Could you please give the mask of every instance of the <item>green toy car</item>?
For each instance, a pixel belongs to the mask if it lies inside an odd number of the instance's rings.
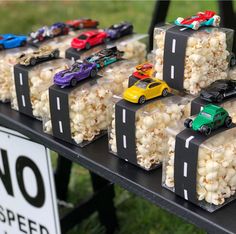
[[[227,127],[230,127],[232,123],[232,119],[229,115],[227,111],[223,108],[212,104],[207,104],[201,111],[194,120],[189,118],[185,120],[184,125],[187,128],[191,128],[195,131],[198,131],[202,133],[207,136],[210,135],[212,130],[220,127],[224,125]]]

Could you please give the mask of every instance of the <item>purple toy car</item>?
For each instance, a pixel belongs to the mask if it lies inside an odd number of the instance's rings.
[[[111,26],[107,29],[105,29],[105,32],[109,35],[107,36],[111,39],[118,39],[123,36],[128,35],[133,33],[133,25],[131,23],[127,22],[122,22],[118,24],[115,24]]]
[[[76,86],[77,82],[87,78],[89,77],[93,78],[96,77],[97,73],[97,67],[96,63],[92,63],[85,61],[83,62],[75,62],[70,68],[59,72],[54,75],[54,84],[56,84],[62,87],[63,88],[67,86]]]

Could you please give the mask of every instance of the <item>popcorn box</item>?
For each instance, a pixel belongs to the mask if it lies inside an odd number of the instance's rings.
[[[126,59],[135,59],[139,62],[144,61],[144,60],[146,56],[146,48],[148,35],[144,34],[133,34],[121,38],[117,40],[113,40],[104,44],[98,45],[88,50],[84,49],[79,50],[79,49],[70,48],[66,50],[66,58],[70,59],[73,61],[80,59],[82,60],[91,55],[98,52],[103,49],[112,47],[117,46],[118,50],[123,51],[124,51],[124,55],[123,58]]]
[[[132,73],[138,61],[125,60],[121,60],[101,70],[97,77],[93,79],[90,78],[78,83],[76,87],[71,87],[61,88],[55,85],[51,86],[49,90],[44,93],[43,107],[40,111],[44,117],[43,120],[44,131],[58,138],[68,142],[82,147],[92,142],[107,132],[107,129],[111,122],[111,113],[109,108],[112,96],[114,94],[120,95],[128,85],[128,78],[127,74]]]
[[[35,50],[33,47],[29,47],[25,46],[26,47],[22,47],[11,49],[7,49],[0,51],[0,91],[1,89],[0,96],[0,101],[3,102],[9,102],[11,98],[12,77],[13,73],[13,66],[18,63],[17,59],[22,53],[26,53],[31,52]]]
[[[236,129],[234,124],[231,128],[223,127],[213,131],[211,135],[207,137],[190,129],[184,129],[183,122],[179,122],[176,126],[167,128],[168,140],[168,150],[163,162],[163,170],[162,183],[164,187],[174,192],[178,195],[210,212],[213,212],[234,199],[235,199],[236,181],[236,172],[235,168],[236,164],[236,156],[235,152],[236,142]]]
[[[143,105],[133,104],[121,99],[120,97],[114,97],[112,115],[112,123],[109,130],[109,150],[115,155],[129,162],[146,170],[150,170],[159,166],[165,156],[167,149],[167,137],[165,129],[169,125],[189,116],[191,97],[189,96],[180,97],[182,96],[172,95],[165,98],[161,97],[152,101],[147,102]]]
[[[233,42],[234,31],[230,29],[225,28],[207,27],[203,27],[196,31],[193,30],[171,25],[167,25],[155,28],[154,33],[154,48],[156,56],[155,59],[155,63],[156,77],[164,80],[173,88],[182,91],[184,90],[191,94],[195,95],[203,88],[207,86],[216,80],[226,78],[230,61]]]
[[[31,117],[36,118],[41,120],[42,116],[40,110],[42,96],[45,91],[53,84],[53,80],[54,74],[69,67],[71,61],[67,59],[58,58],[60,59],[56,59],[44,62],[39,63],[33,66],[26,66],[18,64],[14,65],[14,75],[12,80],[11,93],[11,104],[12,108]]]

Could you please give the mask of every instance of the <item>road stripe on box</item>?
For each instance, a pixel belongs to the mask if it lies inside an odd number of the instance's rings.
[[[202,111],[204,107],[202,105],[200,108],[200,111]]]
[[[194,136],[190,136],[190,137],[186,139],[185,146],[185,148],[189,148],[189,143],[193,138],[194,140]]]
[[[73,57],[71,57],[72,62],[75,62],[75,58]]]
[[[60,99],[61,98],[57,97],[57,110],[60,110]]]
[[[62,121],[59,121],[59,127],[60,133],[63,133],[63,130]]]
[[[174,79],[174,72],[175,68],[172,64],[171,66],[171,79]]]
[[[188,199],[188,192],[185,188],[184,190],[184,197],[187,201]]]
[[[23,82],[22,73],[19,73],[20,85],[23,86]]]
[[[25,96],[23,95],[21,95],[22,100],[22,104],[25,108],[26,105],[25,102]]]
[[[122,112],[122,122],[125,123],[126,123],[126,109],[123,109]]]
[[[172,53],[175,53],[176,45],[176,39],[173,39],[172,42]]]
[[[186,177],[187,177],[188,163],[184,162],[184,167],[183,176]]]
[[[123,146],[126,150],[127,147],[126,140],[126,135],[123,135]]]
[[[189,29],[187,28],[181,28],[180,31],[183,31]]]

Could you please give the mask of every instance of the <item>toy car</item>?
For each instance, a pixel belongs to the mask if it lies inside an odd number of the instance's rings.
[[[95,54],[85,59],[89,62],[95,62],[97,64],[97,68],[103,68],[103,67],[113,63],[121,59],[124,53],[124,52],[119,51],[116,46],[111,48],[105,49],[104,49]]]
[[[50,26],[50,37],[54,37],[62,35],[67,35],[69,32],[69,25],[68,27],[65,23],[59,22],[57,22]]]
[[[92,28],[96,28],[99,24],[99,22],[95,20],[89,19],[83,18],[85,19],[80,19],[70,20],[66,21],[66,24],[70,27],[74,29]]]
[[[29,41],[36,42],[34,43],[43,41],[46,39],[51,38],[62,35],[67,35],[69,32],[69,26],[66,25],[66,24],[59,22],[54,24],[50,26],[44,26],[36,31],[35,32],[31,32],[30,35]]]
[[[141,104],[145,103],[146,100],[152,99],[159,96],[167,96],[170,91],[170,89],[166,82],[162,80],[151,78],[147,78],[142,80],[137,81],[134,85],[130,87],[124,92],[123,97],[126,100],[133,103],[137,103]]]
[[[224,125],[227,127],[230,127],[232,123],[232,119],[229,115],[227,111],[223,108],[212,104],[207,104],[203,109],[197,116],[194,120],[189,118],[185,120],[184,125],[186,128],[190,128],[194,130],[194,131],[198,131],[202,133],[207,136],[210,135],[212,130],[220,127]]]
[[[27,37],[22,35],[6,34],[0,34],[0,50],[14,48],[18,47],[23,46],[25,45],[27,41]]]
[[[43,27],[34,32],[31,32],[29,36],[29,41],[36,42],[40,42],[45,40],[45,39],[50,37],[50,30],[48,26],[43,26]]]
[[[201,91],[200,96],[203,99],[210,102],[217,102],[219,103],[223,101],[223,99],[228,98],[226,97],[236,96],[236,80],[218,80],[214,82],[206,88]]]
[[[85,79],[89,77],[93,78],[96,77],[97,73],[97,70],[96,63],[90,63],[86,61],[82,62],[77,62],[73,64],[70,68],[59,72],[54,75],[54,84],[56,84],[62,87],[62,88],[70,85],[71,86],[76,86],[77,82]]]
[[[97,30],[92,30],[94,31],[87,31],[82,33],[77,36],[79,37],[74,38],[71,43],[71,46],[76,49],[87,49],[87,50],[91,48],[91,47],[99,44],[106,43],[108,39],[107,38],[108,36],[106,32]]]
[[[216,15],[217,14],[213,11],[210,11],[208,10],[204,12],[198,12],[197,15],[191,17],[183,18],[179,17],[175,20],[175,24],[179,26],[184,26],[188,28],[190,28],[194,30],[198,30],[200,27],[205,26],[219,26],[220,22],[220,16]]]
[[[153,64],[149,63],[150,62],[146,62],[144,63],[137,66],[136,65],[136,70],[137,71],[133,72],[133,76],[140,79],[144,79],[147,78],[152,77],[152,76],[154,72],[154,68]]]
[[[107,33],[109,38],[113,39],[117,39],[123,36],[128,35],[133,33],[133,25],[131,23],[127,22],[122,22],[118,24],[115,24],[109,27],[109,28],[105,30]]]
[[[60,52],[58,49],[53,49],[49,46],[43,46],[38,50],[31,53],[26,54],[22,54],[18,59],[19,63],[22,65],[29,66],[29,65],[33,66],[37,63],[42,62],[40,61],[45,61],[50,60],[55,58],[59,58]]]

